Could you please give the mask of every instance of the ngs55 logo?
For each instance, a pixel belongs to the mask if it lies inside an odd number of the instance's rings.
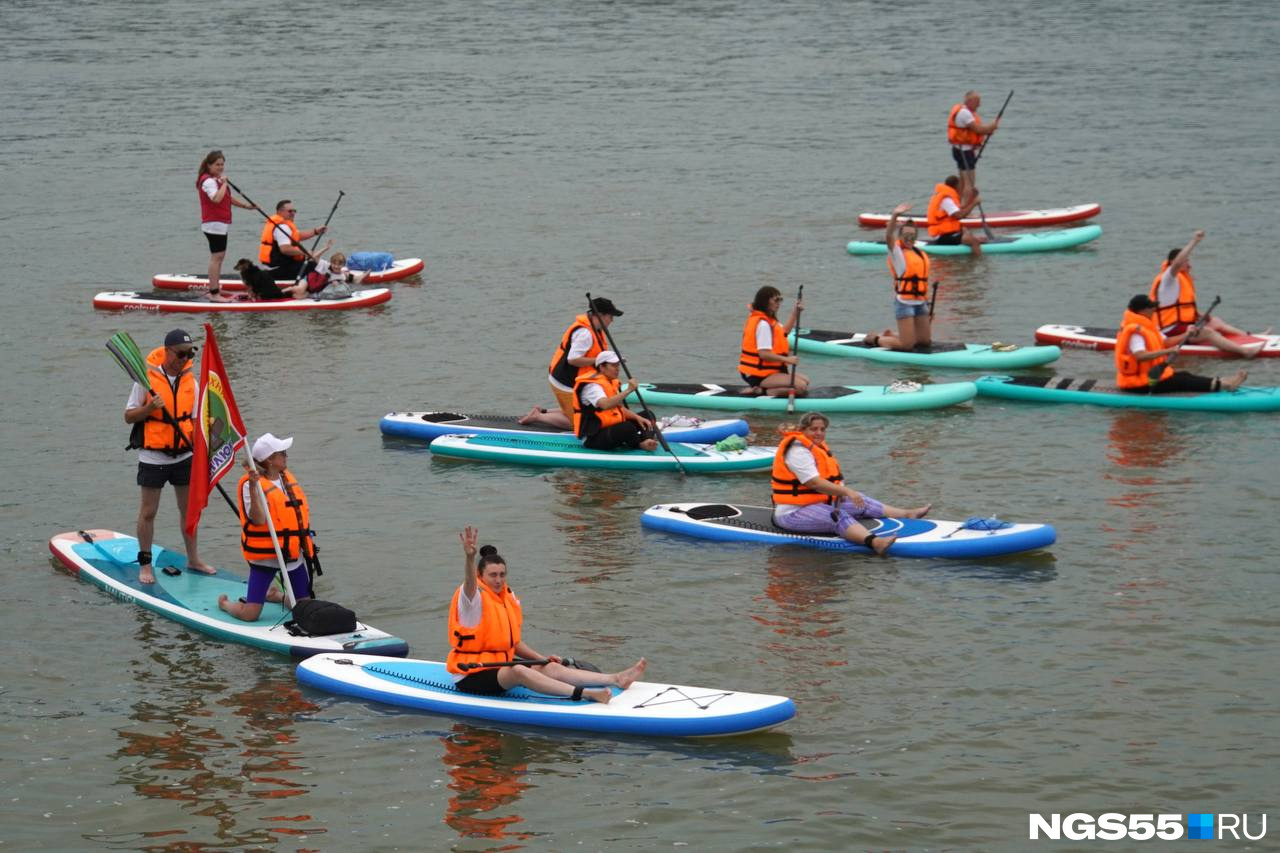
[[[1029,816],[1029,840],[1122,840],[1177,840],[1183,838],[1205,840],[1231,838],[1235,840],[1260,840],[1266,835],[1267,814],[1193,813],[1181,814],[1136,814],[1104,813],[1096,817],[1087,813],[1072,813],[1065,816],[1056,813],[1046,816],[1033,812]],[[1251,824],[1258,834],[1251,834]]]

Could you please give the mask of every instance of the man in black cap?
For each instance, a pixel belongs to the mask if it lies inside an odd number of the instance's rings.
[[[166,334],[163,347],[156,348],[146,357],[149,388],[134,383],[124,414],[125,422],[134,425],[129,446],[139,448],[137,483],[141,488],[141,502],[137,523],[139,579],[142,584],[154,583],[151,548],[161,492],[166,482],[173,485],[179,511],[180,528],[185,518],[192,460],[193,413],[195,405],[196,381],[191,365],[197,348],[189,334],[180,328]],[[189,569],[212,575],[216,570],[198,557],[196,535],[183,533]]]
[[[1242,369],[1227,379],[1201,376],[1185,371],[1175,371],[1167,363],[1169,358],[1194,330],[1189,329],[1166,339],[1156,323],[1155,316],[1159,305],[1147,294],[1137,294],[1131,298],[1123,318],[1115,349],[1116,381],[1121,391],[1134,393],[1196,392],[1235,391],[1244,381],[1248,374]]]
[[[517,422],[523,424],[537,424],[555,429],[568,430],[573,429],[574,385],[579,376],[594,372],[596,356],[609,348],[605,332],[615,318],[624,315],[609,298],[596,297],[591,300],[590,313],[578,315],[562,336],[561,341],[550,362],[548,378],[560,410],[549,410],[536,406]]]

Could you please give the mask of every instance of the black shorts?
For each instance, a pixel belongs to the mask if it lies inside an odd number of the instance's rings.
[[[505,689],[498,683],[498,667],[490,667],[470,673],[454,684],[458,690],[468,693],[486,695],[499,695],[505,693]]]
[[[142,462],[138,462],[137,485],[146,488],[163,488],[167,482],[175,486],[188,486],[191,478],[192,457],[188,456],[185,460],[167,464],[154,464]]]
[[[747,385],[754,388],[759,387],[764,379],[769,378],[766,376],[757,376],[749,375],[740,372],[739,376]],[[784,374],[788,371],[779,371],[779,372]],[[773,376],[777,374],[769,374]]]
[[[930,237],[926,238],[928,243],[934,245],[958,245],[962,244],[963,231],[958,231],[936,237]]]
[[[1186,371],[1175,371],[1172,375],[1153,386],[1135,389],[1124,389],[1141,393],[1163,393],[1192,392],[1205,393],[1218,390],[1216,378],[1197,375]]]
[[[960,171],[973,171],[976,167],[976,149],[971,149],[963,150],[959,147],[953,146],[951,150],[953,158],[957,166]]]
[[[224,234],[211,234],[206,232],[204,235],[207,240],[211,254],[225,253],[228,239],[228,235]]]

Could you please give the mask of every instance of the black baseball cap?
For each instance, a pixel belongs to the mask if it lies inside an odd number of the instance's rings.
[[[185,330],[179,329],[174,329],[167,333],[164,342],[164,347],[175,347],[187,344],[193,344],[193,339]]]
[[[591,305],[594,312],[601,315],[623,316],[623,312],[615,306],[615,305],[610,299],[602,297],[596,297],[591,300]]]

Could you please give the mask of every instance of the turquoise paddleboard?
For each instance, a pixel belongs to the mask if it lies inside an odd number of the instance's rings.
[[[928,350],[898,351],[884,347],[870,346],[864,342],[866,334],[838,331],[801,329],[799,333],[797,348],[803,352],[864,359],[877,362],[907,364],[931,367],[1001,370],[1024,368],[1046,364],[1058,359],[1062,353],[1057,346],[1022,346],[1001,343],[981,344],[955,343],[934,341]]]
[[[1050,403],[1079,403],[1115,407],[1216,412],[1256,412],[1280,410],[1280,387],[1244,387],[1232,392],[1139,394],[1120,391],[1114,384],[1102,383],[1092,379],[1077,379],[1058,377],[1016,377],[992,375],[982,377],[975,382],[980,395],[1026,401]]]
[[[884,413],[944,407],[968,401],[975,396],[976,390],[971,382],[934,384],[898,383],[882,386],[811,386],[806,397],[795,397],[794,410],[798,412],[817,411],[826,413],[849,412],[875,412]],[[788,397],[752,396],[745,395],[746,384],[718,384],[642,383],[640,387],[645,404],[686,408],[700,408],[745,411],[787,412]],[[629,399],[636,400],[634,393]]]
[[[740,451],[717,451],[713,445],[701,445],[670,442],[671,453],[660,447],[654,451],[632,450],[599,451],[554,440],[496,435],[448,435],[436,439],[429,445],[432,452],[439,455],[466,459],[550,467],[602,468],[624,470],[656,471],[679,470],[674,454],[689,473],[759,470],[771,467],[776,447],[748,447]]]
[[[293,636],[285,626],[290,614],[279,604],[267,602],[256,622],[243,622],[223,612],[217,603],[220,594],[236,600],[247,592],[246,579],[221,569],[213,576],[187,569],[184,555],[152,544],[155,584],[139,583],[138,539],[111,530],[88,530],[57,534],[48,544],[57,561],[82,580],[94,584],[123,602],[136,604],[183,625],[225,641],[236,642],[300,658],[327,651],[402,657],[409,652],[406,641],[358,622],[355,632],[324,636]],[[167,575],[166,567],[178,573]]]
[[[1101,226],[1092,225],[1075,228],[1001,236],[992,241],[983,243],[982,254],[1022,253],[1048,251],[1074,247],[1098,238],[1102,232]],[[968,245],[933,245],[926,239],[916,240],[916,245],[930,255],[967,255],[972,253]],[[854,255],[886,255],[887,245],[882,241],[852,241],[847,244],[847,251]]]

